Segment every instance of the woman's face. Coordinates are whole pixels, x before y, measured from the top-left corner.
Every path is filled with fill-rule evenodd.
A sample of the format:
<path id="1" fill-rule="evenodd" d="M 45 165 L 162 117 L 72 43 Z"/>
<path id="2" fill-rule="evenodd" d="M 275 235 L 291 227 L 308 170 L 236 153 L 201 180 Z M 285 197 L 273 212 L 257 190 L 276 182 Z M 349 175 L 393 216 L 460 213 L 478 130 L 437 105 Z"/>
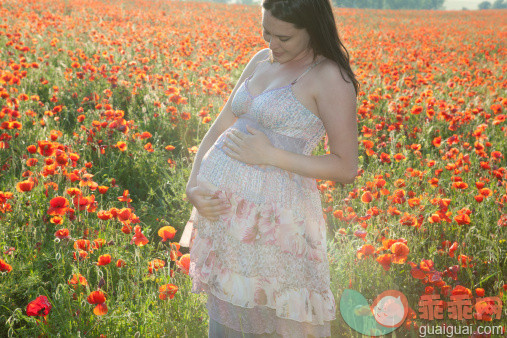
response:
<path id="1" fill-rule="evenodd" d="M 269 47 L 272 51 L 274 60 L 280 63 L 284 63 L 291 60 L 301 58 L 308 54 L 310 50 L 310 37 L 306 30 L 307 29 L 298 29 L 292 24 L 278 19 L 271 15 L 271 12 L 263 9 L 262 12 L 263 37 L 265 41 L 269 43 Z"/>

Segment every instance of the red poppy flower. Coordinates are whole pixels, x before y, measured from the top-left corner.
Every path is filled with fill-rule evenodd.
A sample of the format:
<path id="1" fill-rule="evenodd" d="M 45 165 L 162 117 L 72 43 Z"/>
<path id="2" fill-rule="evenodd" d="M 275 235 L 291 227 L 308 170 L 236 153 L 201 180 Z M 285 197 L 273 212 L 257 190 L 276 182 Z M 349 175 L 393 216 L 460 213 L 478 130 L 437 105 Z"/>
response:
<path id="1" fill-rule="evenodd" d="M 69 230 L 65 228 L 64 229 L 60 229 L 56 231 L 54 235 L 58 238 L 60 239 L 69 238 L 70 236 Z"/>
<path id="2" fill-rule="evenodd" d="M 68 209 L 69 205 L 69 201 L 66 198 L 59 196 L 56 197 L 50 200 L 50 207 L 48 211 L 49 216 L 50 215 L 64 215 Z"/>
<path id="3" fill-rule="evenodd" d="M 56 147 L 54 143 L 49 141 L 38 141 L 38 147 L 37 151 L 43 156 L 47 157 L 52 156 L 54 155 L 57 148 Z"/>
<path id="4" fill-rule="evenodd" d="M 11 265 L 10 265 L 4 261 L 5 260 L 0 259 L 0 272 L 11 272 L 12 270 L 12 269 Z"/>
<path id="5" fill-rule="evenodd" d="M 96 306 L 93 311 L 95 315 L 103 315 L 107 314 L 108 310 L 108 309 L 105 303 L 106 298 L 102 291 L 94 291 L 90 293 L 91 294 L 87 297 L 87 301 L 91 304 L 96 304 Z"/>
<path id="6" fill-rule="evenodd" d="M 111 261 L 111 256 L 108 254 L 103 255 L 99 256 L 98 261 L 96 264 L 97 266 L 108 265 Z"/>
<path id="7" fill-rule="evenodd" d="M 124 208 L 118 211 L 118 220 L 125 224 L 129 224 L 132 213 L 131 209 L 129 208 Z"/>
<path id="8" fill-rule="evenodd" d="M 52 307 L 46 296 L 39 296 L 34 300 L 30 302 L 27 306 L 26 312 L 27 316 L 47 316 L 49 313 Z"/>

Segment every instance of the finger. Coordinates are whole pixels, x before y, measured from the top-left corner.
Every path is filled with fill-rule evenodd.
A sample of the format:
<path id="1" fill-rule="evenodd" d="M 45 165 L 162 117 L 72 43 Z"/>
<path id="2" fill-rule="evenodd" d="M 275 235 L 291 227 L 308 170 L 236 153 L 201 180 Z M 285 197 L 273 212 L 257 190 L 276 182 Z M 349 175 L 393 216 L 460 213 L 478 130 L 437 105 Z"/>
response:
<path id="1" fill-rule="evenodd" d="M 231 143 L 230 141 L 231 145 L 233 141 L 233 143 L 239 145 L 241 145 L 243 141 L 243 139 L 234 134 L 233 134 L 229 136 L 229 140 L 232 141 Z M 226 142 L 227 144 L 227 141 Z"/>
<path id="2" fill-rule="evenodd" d="M 230 149 L 237 153 L 239 152 L 240 146 L 241 145 L 231 142 L 226 142 L 225 146 Z"/>
<path id="3" fill-rule="evenodd" d="M 254 134 L 257 130 L 254 128 L 248 125 L 246 125 L 246 129 L 252 134 Z"/>
<path id="4" fill-rule="evenodd" d="M 229 156 L 235 159 L 239 159 L 239 154 L 228 147 L 226 146 L 224 147 L 223 148 L 224 152 Z"/>
<path id="5" fill-rule="evenodd" d="M 242 140 L 244 139 L 244 135 L 241 131 L 237 130 L 233 130 L 229 135 L 229 138 L 233 138 L 237 139 Z"/>
<path id="6" fill-rule="evenodd" d="M 222 199 L 218 198 L 217 199 L 209 200 L 207 206 L 210 207 L 215 207 L 223 205 L 225 205 L 226 201 Z"/>
<path id="7" fill-rule="evenodd" d="M 198 187 L 198 190 L 196 190 L 197 194 L 202 195 L 200 196 L 213 197 L 214 192 L 211 191 L 202 187 Z"/>

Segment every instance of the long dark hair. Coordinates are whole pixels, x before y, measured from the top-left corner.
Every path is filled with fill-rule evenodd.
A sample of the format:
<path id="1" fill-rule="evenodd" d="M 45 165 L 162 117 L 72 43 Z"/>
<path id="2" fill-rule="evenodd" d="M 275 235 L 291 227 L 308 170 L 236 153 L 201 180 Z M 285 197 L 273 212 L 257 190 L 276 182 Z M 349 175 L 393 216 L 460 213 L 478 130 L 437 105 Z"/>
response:
<path id="1" fill-rule="evenodd" d="M 297 29 L 306 29 L 310 37 L 310 44 L 315 56 L 322 55 L 336 62 L 340 67 L 340 72 L 344 80 L 348 82 L 343 75 L 342 70 L 343 68 L 353 83 L 357 95 L 359 88 L 359 84 L 351 68 L 349 58 L 349 54 L 339 37 L 331 5 L 329 0 L 263 0 L 262 6 L 265 10 L 269 10 L 274 17 L 282 21 L 294 24 Z"/>

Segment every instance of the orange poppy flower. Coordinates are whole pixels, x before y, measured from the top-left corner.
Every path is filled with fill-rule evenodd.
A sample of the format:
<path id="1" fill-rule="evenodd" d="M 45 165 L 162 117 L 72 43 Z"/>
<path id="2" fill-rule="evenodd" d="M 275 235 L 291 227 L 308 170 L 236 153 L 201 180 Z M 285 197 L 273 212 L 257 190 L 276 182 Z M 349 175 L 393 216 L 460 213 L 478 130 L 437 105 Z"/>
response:
<path id="1" fill-rule="evenodd" d="M 96 264 L 98 266 L 108 265 L 111 261 L 111 256 L 108 254 L 103 255 L 99 256 L 98 261 Z"/>
<path id="2" fill-rule="evenodd" d="M 116 146 L 119 150 L 123 152 L 126 151 L 127 147 L 127 144 L 125 142 L 121 141 L 117 142 Z"/>
<path id="3" fill-rule="evenodd" d="M 361 201 L 364 203 L 370 203 L 373 199 L 373 197 L 370 191 L 366 191 L 362 194 L 361 199 Z"/>
<path id="4" fill-rule="evenodd" d="M 476 288 L 475 291 L 477 296 L 480 297 L 484 297 L 485 293 L 485 290 L 482 288 Z"/>
<path id="5" fill-rule="evenodd" d="M 82 191 L 78 188 L 69 188 L 65 191 L 71 196 L 77 196 L 82 195 Z"/>
<path id="6" fill-rule="evenodd" d="M 455 252 L 458 248 L 458 244 L 459 243 L 455 242 L 450 246 L 449 251 L 449 255 L 450 257 L 454 257 L 454 254 Z"/>
<path id="7" fill-rule="evenodd" d="M 98 186 L 98 190 L 100 194 L 105 194 L 108 190 L 109 188 L 106 186 Z"/>
<path id="8" fill-rule="evenodd" d="M 32 190 L 34 186 L 34 182 L 30 180 L 26 180 L 24 181 L 18 182 L 16 186 L 16 190 L 20 192 L 28 192 Z"/>
<path id="9" fill-rule="evenodd" d="M 176 230 L 174 227 L 170 226 L 164 226 L 158 230 L 158 235 L 162 238 L 162 242 L 164 242 L 167 240 L 173 239 L 175 235 L 176 231 Z"/>
<path id="10" fill-rule="evenodd" d="M 374 246 L 369 244 L 365 244 L 357 251 L 356 255 L 358 259 L 363 259 L 374 255 L 375 251 L 375 247 Z"/>
<path id="11" fill-rule="evenodd" d="M 56 148 L 55 144 L 53 142 L 47 141 L 38 141 L 38 146 L 37 151 L 43 156 L 47 157 L 52 156 L 55 154 Z"/>
<path id="12" fill-rule="evenodd" d="M 171 261 L 176 261 L 178 257 L 182 257 L 182 253 L 178 250 L 180 249 L 180 244 L 176 242 L 172 242 L 170 245 L 171 249 L 170 253 L 170 257 Z"/>
<path id="13" fill-rule="evenodd" d="M 182 272 L 187 275 L 189 274 L 190 262 L 190 256 L 189 254 L 185 254 L 181 256 L 181 257 L 177 262 L 176 260 L 176 264 L 181 271 Z"/>
<path id="14" fill-rule="evenodd" d="M 461 214 L 455 217 L 454 216 L 454 220 L 459 224 L 457 225 L 466 225 L 470 224 L 471 221 L 469 216 L 466 214 Z"/>
<path id="15" fill-rule="evenodd" d="M 458 261 L 460 262 L 462 267 L 466 268 L 467 267 L 471 267 L 474 265 L 469 263 L 472 261 L 472 260 L 473 259 L 465 255 L 459 255 L 458 257 Z"/>
<path id="16" fill-rule="evenodd" d="M 78 273 L 77 274 L 73 274 L 72 278 L 68 281 L 68 284 L 74 288 L 75 288 L 79 285 L 85 286 L 88 285 L 87 281 L 85 277 Z"/>
<path id="17" fill-rule="evenodd" d="M 26 165 L 29 167 L 35 166 L 38 162 L 38 159 L 34 158 L 29 158 L 28 160 L 27 158 Z"/>
<path id="18" fill-rule="evenodd" d="M 95 291 L 91 292 L 89 296 L 87 298 L 88 303 L 93 304 L 100 304 L 105 302 L 106 298 L 103 292 L 99 290 L 100 291 Z"/>
<path id="19" fill-rule="evenodd" d="M 97 213 L 97 217 L 102 220 L 108 220 L 112 218 L 113 217 L 110 212 L 111 211 L 102 210 Z"/>
<path id="20" fill-rule="evenodd" d="M 124 190 L 122 196 L 118 197 L 119 202 L 120 201 L 129 203 L 132 202 L 132 201 L 129 196 L 129 192 L 128 190 Z"/>
<path id="21" fill-rule="evenodd" d="M 89 251 L 91 247 L 91 244 L 89 240 L 85 239 L 79 239 L 74 242 L 74 249 L 78 250 Z"/>
<path id="22" fill-rule="evenodd" d="M 102 238 L 98 238 L 94 240 L 92 246 L 93 249 L 99 249 L 106 244 L 105 240 Z"/>
<path id="23" fill-rule="evenodd" d="M 167 285 L 162 285 L 159 289 L 159 298 L 162 300 L 168 299 L 166 298 L 169 297 L 169 299 L 173 299 L 178 290 L 178 288 L 176 285 L 170 284 L 165 284 Z"/>
<path id="24" fill-rule="evenodd" d="M 390 270 L 391 262 L 391 254 L 382 254 L 376 258 L 376 261 L 383 267 L 385 271 L 389 271 Z"/>
<path id="25" fill-rule="evenodd" d="M 162 268 L 167 264 L 163 260 L 155 258 L 156 259 L 154 259 L 148 263 L 148 270 L 150 274 L 153 273 L 153 270 L 158 271 L 158 269 Z"/>
<path id="26" fill-rule="evenodd" d="M 138 246 L 143 246 L 147 244 L 149 242 L 147 238 L 142 234 L 141 227 L 137 225 L 134 228 L 135 233 L 131 241 L 131 244 L 134 244 Z"/>
<path id="27" fill-rule="evenodd" d="M 402 264 L 406 262 L 407 258 L 408 255 L 410 251 L 407 245 L 401 242 L 397 242 L 391 245 L 392 258 L 391 256 L 392 263 L 398 264 Z"/>

